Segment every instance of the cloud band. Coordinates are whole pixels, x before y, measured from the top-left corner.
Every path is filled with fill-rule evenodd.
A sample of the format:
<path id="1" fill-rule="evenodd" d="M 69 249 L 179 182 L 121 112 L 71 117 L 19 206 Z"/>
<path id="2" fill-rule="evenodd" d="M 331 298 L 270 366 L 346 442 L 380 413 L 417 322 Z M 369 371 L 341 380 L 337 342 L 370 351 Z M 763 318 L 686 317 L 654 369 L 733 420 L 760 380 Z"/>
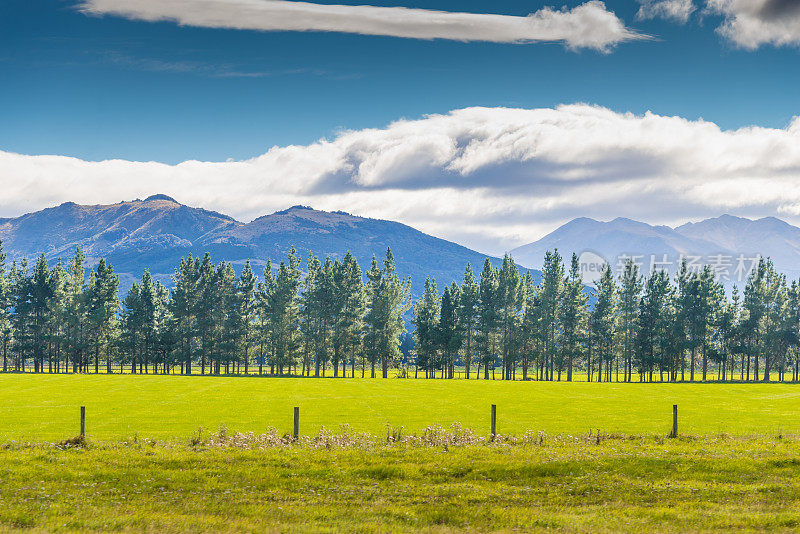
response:
<path id="1" fill-rule="evenodd" d="M 105 203 L 163 192 L 186 203 L 224 212 L 245 220 L 295 204 L 403 221 L 423 230 L 494 253 L 532 240 L 577 215 L 604 218 L 623 216 L 659 223 L 676 223 L 730 211 L 747 216 L 776 215 L 800 222 L 800 118 L 783 129 L 753 127 L 722 131 L 715 123 L 653 114 L 635 115 L 582 104 L 540 109 L 468 108 L 414 120 L 397 121 L 383 128 L 351 131 L 307 145 L 275 147 L 250 160 L 222 162 L 187 161 L 176 165 L 118 160 L 91 162 L 65 156 L 31 156 L 0 152 L 0 186 L 4 192 L 0 215 L 10 216 L 64 202 Z"/>
<path id="2" fill-rule="evenodd" d="M 328 5 L 280 0 L 135 0 L 85 0 L 78 6 L 82 12 L 94 15 L 111 15 L 146 21 L 174 21 L 180 24 L 201 27 L 267 31 L 304 31 L 337 32 L 419 39 L 440 39 L 505 43 L 526 43 L 542 41 L 564 42 L 568 47 L 604 50 L 616 44 L 646 37 L 627 28 L 623 22 L 600 1 L 591 0 L 570 10 L 545 8 L 526 16 L 448 12 L 398 7 L 381 7 L 365 5 Z"/>

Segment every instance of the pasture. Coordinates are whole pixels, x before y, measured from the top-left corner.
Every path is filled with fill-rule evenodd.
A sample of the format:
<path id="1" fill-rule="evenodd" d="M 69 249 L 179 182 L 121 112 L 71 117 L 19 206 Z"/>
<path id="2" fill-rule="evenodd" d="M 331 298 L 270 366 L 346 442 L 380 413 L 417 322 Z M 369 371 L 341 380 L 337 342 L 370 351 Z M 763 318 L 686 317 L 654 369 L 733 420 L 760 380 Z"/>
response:
<path id="1" fill-rule="evenodd" d="M 0 374 L 0 440 L 55 441 L 78 434 L 80 405 L 87 406 L 87 435 L 93 439 L 107 440 L 135 436 L 163 439 L 188 437 L 202 427 L 213 432 L 223 424 L 231 431 L 261 432 L 270 427 L 288 433 L 292 429 L 292 406 L 301 407 L 301 434 L 314 434 L 322 427 L 334 430 L 344 423 L 356 430 L 385 436 L 388 426 L 403 427 L 405 433 L 418 432 L 430 425 L 448 426 L 455 421 L 479 434 L 488 434 L 490 405 L 498 405 L 498 433 L 519 435 L 528 430 L 577 435 L 595 431 L 633 435 L 666 435 L 671 428 L 672 404 L 679 404 L 680 433 L 694 435 L 753 435 L 800 434 L 800 385 L 718 383 L 638 384 L 567 382 L 512 382 L 473 380 L 343 379 L 130 375 L 54 375 Z"/>
<path id="2" fill-rule="evenodd" d="M 0 375 L 0 529 L 45 531 L 234 532 L 268 531 L 415 532 L 546 530 L 577 532 L 791 531 L 800 525 L 800 386 L 789 384 L 619 384 L 383 379 L 335 379 L 130 375 Z M 78 433 L 79 405 L 87 406 L 87 442 L 57 443 Z M 281 437 L 291 431 L 293 405 L 301 408 L 301 440 Z M 673 402 L 680 406 L 680 438 L 668 440 Z M 498 438 L 488 437 L 490 404 L 498 405 Z M 387 440 L 387 425 L 405 430 Z M 451 426 L 453 431 L 425 429 L 434 425 Z"/>
<path id="3" fill-rule="evenodd" d="M 800 523 L 800 443 L 792 438 L 613 438 L 600 440 L 548 437 L 525 444 L 486 443 L 463 446 L 410 445 L 332 446 L 307 440 L 300 444 L 253 449 L 247 447 L 156 443 L 141 440 L 90 444 L 88 449 L 61 450 L 48 444 L 0 448 L 0 529 L 58 532 L 461 532 L 553 531 L 574 532 L 668 532 L 795 531 Z"/>

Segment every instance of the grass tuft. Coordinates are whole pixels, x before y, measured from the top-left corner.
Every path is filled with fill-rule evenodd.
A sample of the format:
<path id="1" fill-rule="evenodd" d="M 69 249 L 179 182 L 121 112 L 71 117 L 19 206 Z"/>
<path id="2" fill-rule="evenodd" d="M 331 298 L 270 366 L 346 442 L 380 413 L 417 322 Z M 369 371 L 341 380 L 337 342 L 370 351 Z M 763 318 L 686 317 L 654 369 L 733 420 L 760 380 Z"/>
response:
<path id="1" fill-rule="evenodd" d="M 56 447 L 60 449 L 86 449 L 89 445 L 87 440 L 84 435 L 79 435 L 74 437 L 63 440 L 57 443 Z"/>

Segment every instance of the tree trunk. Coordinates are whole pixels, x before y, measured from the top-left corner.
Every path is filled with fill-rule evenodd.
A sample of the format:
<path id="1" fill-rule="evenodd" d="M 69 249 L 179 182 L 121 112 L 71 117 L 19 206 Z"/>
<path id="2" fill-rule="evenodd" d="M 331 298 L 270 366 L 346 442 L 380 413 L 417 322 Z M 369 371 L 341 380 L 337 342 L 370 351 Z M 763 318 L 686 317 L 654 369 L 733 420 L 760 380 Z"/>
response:
<path id="1" fill-rule="evenodd" d="M 707 351 L 704 342 L 703 347 L 703 362 L 702 360 L 703 367 L 702 374 L 704 383 L 707 379 L 707 365 L 708 367 Z"/>

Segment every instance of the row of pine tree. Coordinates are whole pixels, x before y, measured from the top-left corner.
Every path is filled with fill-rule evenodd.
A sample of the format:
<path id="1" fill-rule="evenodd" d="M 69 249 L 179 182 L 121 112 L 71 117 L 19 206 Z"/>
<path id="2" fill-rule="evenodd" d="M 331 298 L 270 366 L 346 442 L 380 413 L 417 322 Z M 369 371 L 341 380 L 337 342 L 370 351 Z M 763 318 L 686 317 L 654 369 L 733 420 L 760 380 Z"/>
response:
<path id="1" fill-rule="evenodd" d="M 303 269 L 294 248 L 277 267 L 268 262 L 259 279 L 248 261 L 238 277 L 231 264 L 187 256 L 175 270 L 171 291 L 146 271 L 120 302 L 118 277 L 104 259 L 87 273 L 85 257 L 79 248 L 65 266 L 61 261 L 50 269 L 43 254 L 32 268 L 24 261 L 7 266 L 0 242 L 0 336 L 3 371 L 140 373 L 261 374 L 317 376 L 376 376 L 377 367 L 384 378 L 397 368 L 400 376 L 455 378 L 615 381 L 754 380 L 800 380 L 800 286 L 776 272 L 770 260 L 760 260 L 749 277 L 741 295 L 735 287 L 729 299 L 709 267 L 691 271 L 684 262 L 673 280 L 662 270 L 642 276 L 637 265 L 629 261 L 616 279 L 607 265 L 592 289 L 583 286 L 577 255 L 573 255 L 567 270 L 558 252 L 547 252 L 538 284 L 529 270 L 523 273 L 509 256 L 497 268 L 487 259 L 478 278 L 467 264 L 462 283 L 447 284 L 440 293 L 433 278 L 426 280 L 424 292 L 413 304 L 413 337 L 406 332 L 406 313 L 411 307 L 410 280 L 399 277 L 390 249 L 381 264 L 374 258 L 366 274 L 349 252 L 342 260 L 309 258 Z"/>
<path id="2" fill-rule="evenodd" d="M 390 249 L 381 267 L 374 258 L 366 276 L 350 253 L 342 261 L 310 257 L 303 272 L 295 249 L 275 269 L 269 261 L 260 280 L 248 262 L 238 277 L 231 264 L 223 261 L 215 265 L 208 254 L 201 259 L 190 256 L 182 259 L 174 274 L 172 291 L 145 271 L 140 281 L 134 283 L 121 302 L 118 295 L 119 277 L 104 259 L 86 276 L 86 259 L 79 248 L 66 267 L 60 261 L 50 269 L 43 254 L 31 269 L 25 260 L 6 269 L 6 258 L 0 242 L 0 326 L 3 371 L 68 372 L 220 374 L 263 373 L 320 376 L 331 370 L 335 376 L 368 372 L 374 378 L 378 364 L 384 378 L 401 358 L 399 341 L 405 332 L 404 314 L 410 307 L 410 281 L 399 278 Z"/>
<path id="3" fill-rule="evenodd" d="M 473 367 L 486 378 L 517 379 L 573 380 L 579 372 L 582 380 L 604 382 L 712 380 L 771 381 L 776 373 L 778 380 L 800 380 L 800 286 L 776 271 L 769 259 L 760 259 L 749 276 L 742 294 L 735 286 L 729 299 L 710 266 L 691 271 L 683 261 L 673 281 L 663 269 L 643 276 L 635 263 L 629 260 L 616 280 L 609 265 L 605 265 L 601 276 L 588 291 L 582 284 L 578 257 L 573 253 L 568 270 L 557 251 L 546 253 L 540 282 L 536 285 L 530 271 L 523 275 L 509 256 L 498 270 L 486 261 L 478 281 L 468 267 L 462 284 L 451 283 L 439 294 L 434 280 L 427 279 L 424 294 L 415 304 L 416 363 L 426 376 L 453 377 L 457 365 L 462 364 L 467 379 Z"/>

